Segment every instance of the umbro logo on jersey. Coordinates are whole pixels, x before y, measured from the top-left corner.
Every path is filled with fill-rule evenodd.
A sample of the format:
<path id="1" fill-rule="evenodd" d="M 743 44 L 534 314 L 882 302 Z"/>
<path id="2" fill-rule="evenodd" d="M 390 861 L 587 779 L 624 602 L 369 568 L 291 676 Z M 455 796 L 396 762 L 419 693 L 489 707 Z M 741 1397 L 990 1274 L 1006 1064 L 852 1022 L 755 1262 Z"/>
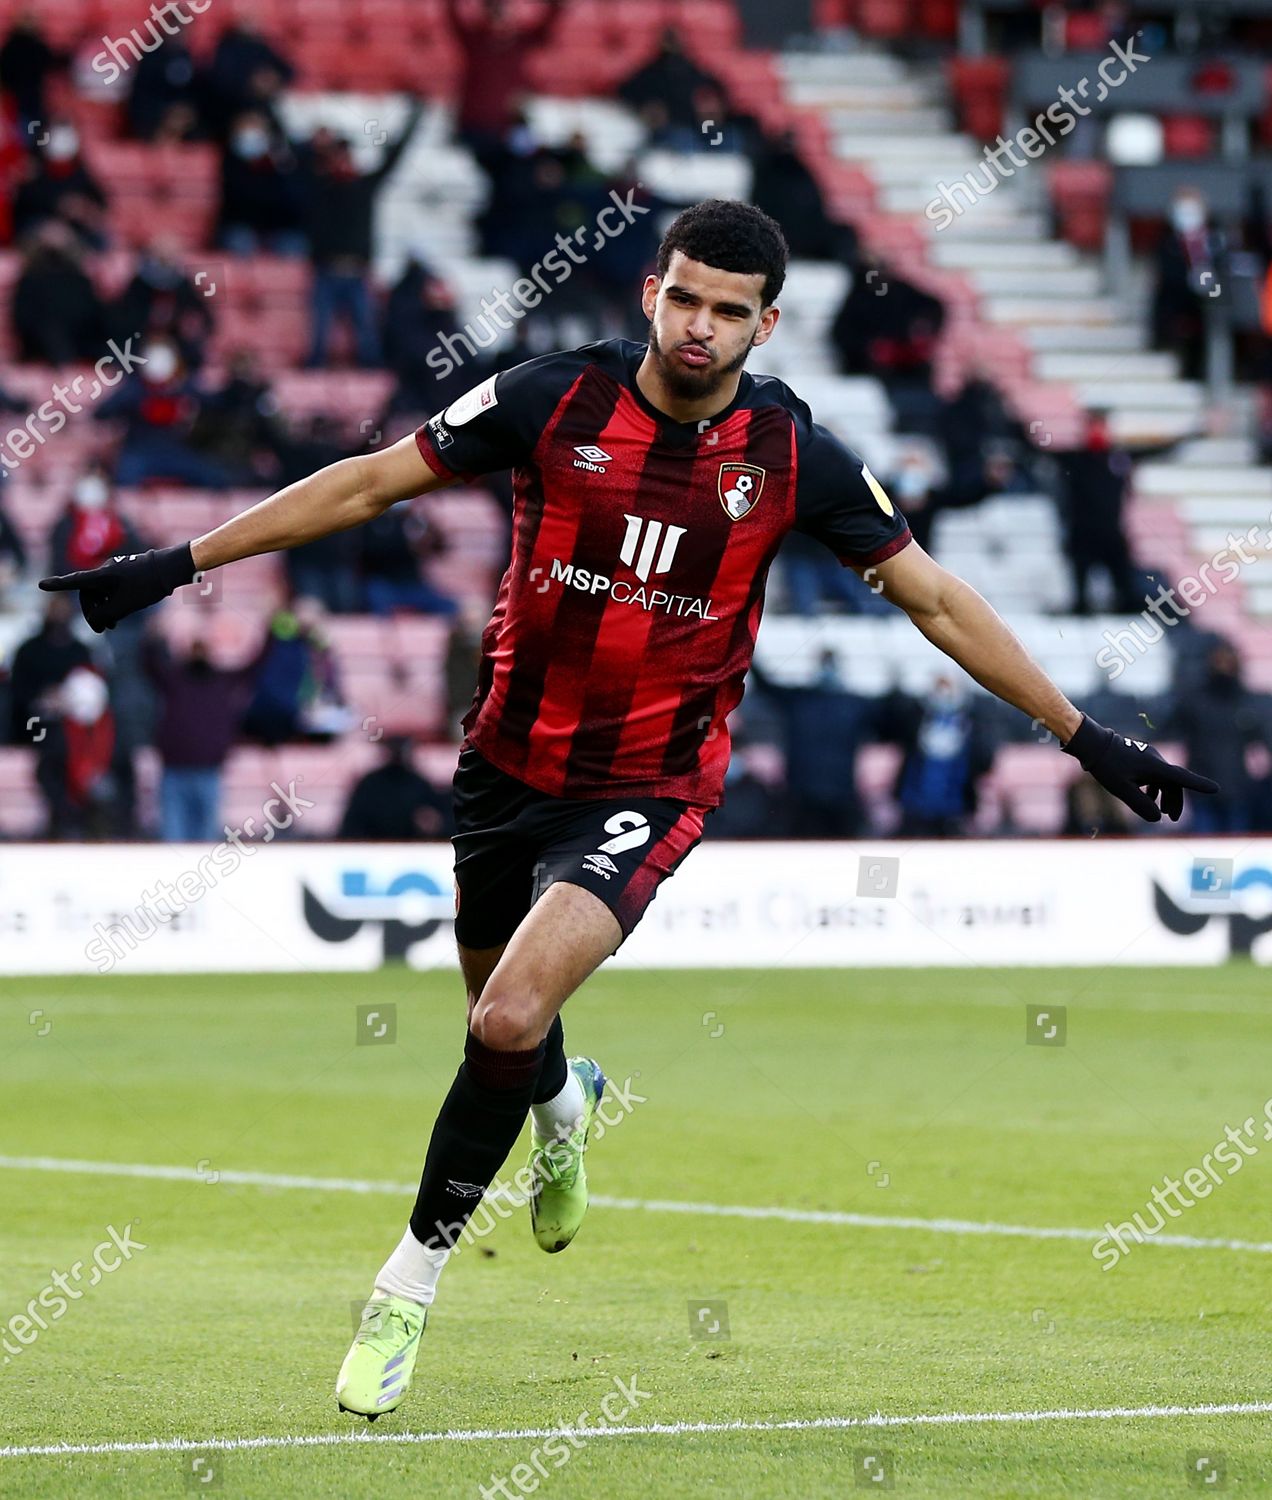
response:
<path id="1" fill-rule="evenodd" d="M 576 445 L 573 451 L 580 456 L 574 461 L 574 467 L 596 473 L 607 473 L 604 465 L 614 460 L 603 448 L 595 445 Z"/>
<path id="2" fill-rule="evenodd" d="M 604 854 L 598 853 L 590 853 L 583 858 L 583 868 L 609 881 L 612 874 L 618 872 L 618 867 L 614 861 Z"/>

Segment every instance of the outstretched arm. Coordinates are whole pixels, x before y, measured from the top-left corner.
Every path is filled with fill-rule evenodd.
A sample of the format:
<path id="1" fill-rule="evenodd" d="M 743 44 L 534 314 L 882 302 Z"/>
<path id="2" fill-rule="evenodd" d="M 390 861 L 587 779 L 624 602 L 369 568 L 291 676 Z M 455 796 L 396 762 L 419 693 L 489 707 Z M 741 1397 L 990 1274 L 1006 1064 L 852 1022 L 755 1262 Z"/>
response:
<path id="1" fill-rule="evenodd" d="M 914 542 L 872 569 L 888 600 L 904 610 L 923 634 L 991 692 L 1047 727 L 1096 780 L 1148 821 L 1159 821 L 1163 813 L 1177 821 L 1182 811 L 1184 790 L 1209 793 L 1218 790 L 1214 781 L 1170 764 L 1145 743 L 1128 739 L 1100 725 L 1077 709 L 1041 669 L 1003 620 L 975 590 L 933 560 Z"/>
<path id="2" fill-rule="evenodd" d="M 48 591 L 78 590 L 85 619 L 96 632 L 111 628 L 123 618 L 168 596 L 178 587 L 192 581 L 195 574 L 252 556 L 291 548 L 367 522 L 398 501 L 443 487 L 452 481 L 439 477 L 424 460 L 412 435 L 383 450 L 338 461 L 285 488 L 190 543 L 114 559 L 96 568 L 41 580 L 40 587 Z"/>

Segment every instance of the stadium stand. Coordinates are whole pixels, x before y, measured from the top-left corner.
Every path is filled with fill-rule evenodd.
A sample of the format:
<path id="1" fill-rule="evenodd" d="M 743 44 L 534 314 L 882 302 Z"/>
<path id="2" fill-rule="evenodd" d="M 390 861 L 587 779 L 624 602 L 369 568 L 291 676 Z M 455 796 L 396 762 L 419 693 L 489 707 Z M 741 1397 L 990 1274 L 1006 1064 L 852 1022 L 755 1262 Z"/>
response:
<path id="1" fill-rule="evenodd" d="M 590 168 L 606 181 L 639 181 L 662 222 L 687 201 L 752 193 L 755 134 L 789 132 L 832 220 L 852 228 L 859 258 L 796 259 L 782 301 L 782 331 L 750 367 L 783 378 L 889 483 L 917 438 L 941 451 L 945 498 L 927 535 L 935 555 L 994 601 L 1065 691 L 1126 723 L 1166 721 L 1178 675 L 1194 668 L 1212 631 L 1240 642 L 1248 687 L 1272 694 L 1272 585 L 1253 563 L 1160 646 L 1140 651 L 1110 680 L 1100 654 L 1129 622 L 1117 612 L 1074 617 L 1056 456 L 1082 447 L 1089 411 L 1106 412 L 1112 444 L 1137 462 L 1124 524 L 1148 589 L 1184 578 L 1250 526 L 1269 534 L 1272 480 L 1259 458 L 1258 351 L 1222 366 L 1233 326 L 1205 329 L 1207 369 L 1186 371 L 1180 348 L 1152 348 L 1152 240 L 1178 191 L 1201 181 L 1215 216 L 1246 215 L 1250 185 L 1267 179 L 1265 70 L 1246 58 L 1212 75 L 1182 50 L 1109 95 L 1105 116 L 1011 177 L 988 175 L 982 145 L 1019 126 L 1102 61 L 1105 38 L 1072 16 L 1061 57 L 1040 51 L 1041 35 L 995 28 L 1039 24 L 1031 8 L 1001 0 L 822 0 L 815 39 L 780 56 L 744 47 L 744 16 L 727 0 L 569 0 L 550 40 L 526 59 L 531 96 L 515 125 L 543 153 L 564 153 L 581 139 Z M 109 243 L 82 261 L 105 305 L 120 297 L 143 249 L 163 238 L 213 314 L 195 375 L 207 399 L 224 385 L 236 357 L 249 351 L 268 385 L 269 411 L 296 445 L 324 421 L 346 452 L 392 440 L 430 412 L 398 409 L 390 373 L 353 367 L 352 339 L 340 331 L 331 368 L 302 369 L 310 345 L 312 268 L 305 256 L 232 255 L 215 245 L 223 145 L 216 135 L 175 143 L 127 137 L 128 71 L 109 89 L 95 61 L 149 41 L 145 8 L 128 0 L 42 0 L 38 24 L 71 65 L 49 81 L 47 112 L 77 124 L 85 162 L 107 192 Z M 423 115 L 375 208 L 375 280 L 382 294 L 414 256 L 449 290 L 454 331 L 480 327 L 482 297 L 520 274 L 513 258 L 482 253 L 485 219 L 500 208 L 480 153 L 452 129 L 464 63 L 439 0 L 225 0 L 185 30 L 192 56 L 203 65 L 226 27 L 250 22 L 294 64 L 296 78 L 268 107 L 301 160 L 319 128 L 348 137 L 366 167 L 405 124 L 413 92 L 425 92 Z M 457 732 L 447 666 L 457 628 L 437 616 L 336 613 L 327 622 L 352 726 L 330 742 L 235 749 L 224 773 L 224 817 L 246 817 L 272 778 L 303 775 L 319 805 L 298 835 L 331 836 L 350 783 L 377 761 L 384 733 L 412 733 L 418 767 L 437 783 L 449 780 Z M 846 691 L 876 703 L 897 689 L 921 700 L 945 663 L 905 620 L 884 616 L 867 590 L 812 618 L 797 614 L 780 568 L 757 659 L 775 683 L 808 683 L 831 647 Z M 999 747 L 967 831 L 1051 833 L 1063 827 L 1073 767 L 977 693 L 971 701 Z M 727 136 L 713 149 L 709 120 L 691 149 L 651 143 L 646 119 L 616 99 L 618 85 L 654 54 L 667 27 L 676 27 L 693 64 L 727 83 Z M 199 635 L 229 664 L 251 660 L 273 613 L 289 604 L 285 564 L 272 557 L 229 568 L 204 596 L 163 607 L 156 626 L 179 648 Z M 121 429 L 85 411 L 9 471 L 0 498 L 39 574 L 73 482 L 95 456 L 113 454 Z M 447 491 L 422 507 L 445 550 L 421 564 L 472 621 L 489 607 L 507 543 L 499 488 Z M 893 282 L 940 306 L 929 376 L 903 378 L 887 367 L 845 375 L 831 330 L 854 285 L 887 302 Z M 155 545 L 186 539 L 265 495 L 267 483 L 204 491 L 162 480 L 118 492 L 119 513 Z M 1001 489 L 985 481 L 986 453 L 974 455 L 981 488 L 959 487 L 941 421 L 971 382 L 995 392 L 1018 477 Z M 629 331 L 593 284 L 482 348 L 472 376 L 560 340 Z M 32 744 L 0 747 L 0 837 L 36 837 L 44 826 Z M 0 319 L 1 394 L 23 415 L 45 402 L 67 371 L 18 362 L 12 318 Z M 857 755 L 858 786 L 878 832 L 895 830 L 896 746 L 868 742 Z M 0 662 L 37 627 L 41 604 L 31 588 L 8 595 L 0 620 Z M 1119 165 L 1114 122 L 1160 118 L 1159 160 Z M 136 834 L 153 831 L 157 762 L 144 740 L 135 748 Z M 43 122 L 22 119 L 10 100 L 7 129 L 23 159 L 39 153 Z M 12 308 L 24 250 L 0 248 L 0 307 Z M 94 641 L 106 673 L 127 672 L 127 651 Z M 783 759 L 772 743 L 754 746 L 770 780 L 780 784 Z M 0 31 L 10 28 L 20 7 L 0 0 Z M 1227 7 L 1238 17 L 1265 14 L 1255 3 Z"/>

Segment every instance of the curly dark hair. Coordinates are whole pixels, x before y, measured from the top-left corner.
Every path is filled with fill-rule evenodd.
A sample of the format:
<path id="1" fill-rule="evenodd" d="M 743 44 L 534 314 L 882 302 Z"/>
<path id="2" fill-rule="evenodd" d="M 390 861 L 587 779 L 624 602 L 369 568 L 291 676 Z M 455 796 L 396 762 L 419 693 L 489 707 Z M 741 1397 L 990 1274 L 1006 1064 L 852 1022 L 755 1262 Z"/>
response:
<path id="1" fill-rule="evenodd" d="M 778 222 L 757 207 L 740 201 L 712 198 L 683 210 L 666 230 L 658 250 L 657 273 L 665 278 L 674 251 L 681 250 L 687 257 L 722 270 L 747 274 L 764 274 L 762 304 L 767 307 L 775 303 L 785 279 L 789 248 Z"/>

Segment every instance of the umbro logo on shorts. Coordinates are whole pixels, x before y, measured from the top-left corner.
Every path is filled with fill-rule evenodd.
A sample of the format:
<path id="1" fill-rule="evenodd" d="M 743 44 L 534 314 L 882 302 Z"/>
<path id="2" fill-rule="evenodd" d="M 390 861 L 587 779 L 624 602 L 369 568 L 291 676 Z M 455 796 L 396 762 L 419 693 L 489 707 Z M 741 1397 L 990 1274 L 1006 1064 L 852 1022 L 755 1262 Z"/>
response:
<path id="1" fill-rule="evenodd" d="M 618 867 L 615 862 L 606 855 L 601 853 L 590 853 L 583 858 L 583 867 L 607 880 L 611 878 L 611 873 L 617 873 Z"/>

